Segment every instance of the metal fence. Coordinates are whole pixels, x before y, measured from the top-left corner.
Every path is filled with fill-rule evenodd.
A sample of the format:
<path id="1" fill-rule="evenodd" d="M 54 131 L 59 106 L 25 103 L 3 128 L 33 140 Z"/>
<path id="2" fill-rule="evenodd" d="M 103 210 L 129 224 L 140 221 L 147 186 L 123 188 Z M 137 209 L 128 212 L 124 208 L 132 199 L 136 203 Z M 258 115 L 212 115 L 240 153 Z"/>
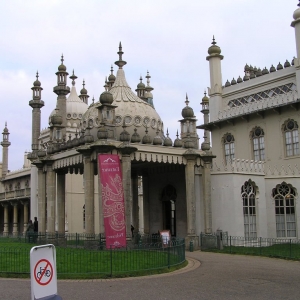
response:
<path id="1" fill-rule="evenodd" d="M 274 238 L 264 238 L 260 237 L 256 238 L 250 238 L 231 236 L 225 233 L 221 234 L 220 233 L 214 234 L 204 234 L 200 233 L 200 244 L 201 250 L 206 251 L 217 251 L 225 253 L 237 254 L 254 255 L 273 257 L 291 259 L 300 260 L 300 239 Z"/>
<path id="2" fill-rule="evenodd" d="M 67 234 L 65 235 L 38 235 L 32 238 L 24 237 L 0 237 L 0 273 L 11 274 L 30 274 L 29 252 L 32 247 L 40 242 L 54 243 L 56 242 L 61 245 L 56 247 L 56 259 L 57 273 L 59 278 L 75 278 L 98 277 L 128 276 L 145 272 L 148 273 L 152 271 L 169 268 L 180 264 L 185 261 L 185 239 L 173 238 L 167 244 L 163 244 L 161 239 L 157 236 L 143 236 L 137 235 L 132 239 L 128 241 L 126 248 L 105 248 L 105 237 L 102 235 Z M 65 243 L 59 243 L 63 239 Z M 92 242 L 92 247 L 89 246 Z"/>

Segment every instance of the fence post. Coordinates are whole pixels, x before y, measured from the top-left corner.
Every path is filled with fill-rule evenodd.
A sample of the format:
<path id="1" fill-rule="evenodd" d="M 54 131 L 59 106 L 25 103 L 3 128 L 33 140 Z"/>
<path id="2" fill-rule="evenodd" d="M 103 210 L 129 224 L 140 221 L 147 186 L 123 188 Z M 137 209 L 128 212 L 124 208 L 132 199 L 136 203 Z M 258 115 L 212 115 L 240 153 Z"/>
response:
<path id="1" fill-rule="evenodd" d="M 261 240 L 262 238 L 260 236 L 260 257 L 262 253 L 262 249 Z"/>
<path id="2" fill-rule="evenodd" d="M 78 241 L 78 236 L 77 231 L 75 237 L 75 243 L 77 249 Z"/>
<path id="3" fill-rule="evenodd" d="M 231 252 L 231 235 L 230 237 L 230 254 Z"/>
<path id="4" fill-rule="evenodd" d="M 170 242 L 169 240 L 168 247 L 168 268 L 170 268 Z"/>
<path id="5" fill-rule="evenodd" d="M 292 258 L 292 240 L 290 238 L 290 258 Z"/>

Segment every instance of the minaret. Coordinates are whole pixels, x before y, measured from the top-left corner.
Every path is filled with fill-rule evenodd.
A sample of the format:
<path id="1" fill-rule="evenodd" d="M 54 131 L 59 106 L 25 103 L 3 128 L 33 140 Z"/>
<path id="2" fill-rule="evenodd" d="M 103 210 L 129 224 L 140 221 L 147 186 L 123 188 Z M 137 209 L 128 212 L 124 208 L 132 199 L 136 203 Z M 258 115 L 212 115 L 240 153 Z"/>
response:
<path id="1" fill-rule="evenodd" d="M 116 79 L 115 75 L 113 73 L 113 66 L 111 66 L 111 73 L 108 78 L 108 91 L 111 89 Z"/>
<path id="2" fill-rule="evenodd" d="M 204 92 L 204 97 L 202 98 L 202 102 L 200 103 L 202 107 L 201 113 L 203 113 L 204 121 L 204 125 L 207 125 L 209 122 L 209 99 L 206 94 L 206 92 Z M 208 129 L 206 127 L 204 130 L 204 140 L 202 144 L 201 145 L 201 149 L 204 150 L 209 150 L 210 148 L 210 133 Z"/>
<path id="3" fill-rule="evenodd" d="M 208 52 L 209 56 L 206 58 L 209 62 L 210 72 L 210 86 L 209 90 L 210 102 L 210 113 L 211 121 L 217 120 L 219 111 L 222 110 L 222 80 L 221 65 L 221 61 L 224 56 L 220 55 L 221 51 L 220 47 L 216 45 L 215 39 L 213 36 L 212 46 L 209 47 Z"/>
<path id="4" fill-rule="evenodd" d="M 11 144 L 9 141 L 9 131 L 7 127 L 7 123 L 5 121 L 5 127 L 2 134 L 3 135 L 3 139 L 1 143 L 2 147 L 3 147 L 2 156 L 2 176 L 0 177 L 4 178 L 6 175 L 8 171 L 8 148 Z"/>
<path id="5" fill-rule="evenodd" d="M 88 99 L 89 97 L 88 92 L 85 87 L 85 80 L 83 80 L 83 87 L 80 92 L 79 98 L 85 103 L 88 104 Z M 73 85 L 73 80 L 72 83 Z"/>
<path id="6" fill-rule="evenodd" d="M 144 77 L 147 78 L 147 86 L 145 88 L 146 93 L 145 94 L 145 98 L 146 98 L 148 103 L 152 106 L 154 107 L 153 102 L 153 96 L 151 92 L 153 89 L 150 85 L 150 80 L 151 76 L 150 76 L 148 71 L 147 70 L 147 75 Z"/>
<path id="7" fill-rule="evenodd" d="M 67 70 L 66 66 L 63 63 L 64 59 L 62 54 L 61 59 L 61 64 L 58 68 L 58 72 L 56 72 L 57 78 L 57 84 L 58 85 L 53 88 L 53 92 L 57 94 L 57 103 L 56 107 L 57 107 L 59 111 L 63 121 L 62 126 L 62 135 L 63 137 L 66 133 L 66 95 L 70 94 L 70 89 L 67 85 L 67 76 L 69 75 L 66 70 Z"/>
<path id="8" fill-rule="evenodd" d="M 300 56 L 300 1 L 297 6 L 299 7 L 294 11 L 293 15 L 293 19 L 294 19 L 291 24 L 291 26 L 295 28 L 295 37 L 296 43 L 297 57 L 299 60 Z"/>
<path id="9" fill-rule="evenodd" d="M 33 87 L 31 88 L 33 92 L 32 100 L 29 101 L 29 106 L 33 107 L 32 108 L 32 144 L 31 148 L 33 153 L 37 152 L 39 148 L 39 144 L 38 139 L 40 135 L 41 119 L 41 109 L 44 105 L 44 101 L 41 100 L 41 91 L 44 89 L 41 87 L 41 83 L 38 79 L 39 75 L 37 71 L 36 76 L 36 80 L 33 84 Z"/>
<path id="10" fill-rule="evenodd" d="M 137 92 L 137 96 L 142 99 L 145 100 L 144 96 L 145 92 L 145 85 L 142 81 L 142 76 L 140 76 L 140 81 L 137 86 L 137 89 L 135 91 Z"/>

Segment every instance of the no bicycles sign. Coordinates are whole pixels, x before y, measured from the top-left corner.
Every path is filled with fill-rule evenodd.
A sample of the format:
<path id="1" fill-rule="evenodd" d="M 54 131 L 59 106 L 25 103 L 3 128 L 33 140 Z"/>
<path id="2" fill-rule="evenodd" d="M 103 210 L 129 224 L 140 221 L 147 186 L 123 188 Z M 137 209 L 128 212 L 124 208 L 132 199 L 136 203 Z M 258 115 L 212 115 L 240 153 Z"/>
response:
<path id="1" fill-rule="evenodd" d="M 36 300 L 51 297 L 48 299 L 61 299 L 57 294 L 57 286 L 56 263 L 56 253 L 54 245 L 50 244 L 39 246 L 33 247 L 30 252 L 30 258 L 31 280 L 31 292 L 32 300 Z"/>

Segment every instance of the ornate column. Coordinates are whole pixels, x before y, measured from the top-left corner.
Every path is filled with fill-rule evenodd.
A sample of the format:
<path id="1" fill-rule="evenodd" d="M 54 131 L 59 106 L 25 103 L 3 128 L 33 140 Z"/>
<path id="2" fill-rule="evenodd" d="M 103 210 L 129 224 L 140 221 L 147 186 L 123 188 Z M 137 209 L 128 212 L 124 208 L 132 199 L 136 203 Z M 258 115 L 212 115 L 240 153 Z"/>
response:
<path id="1" fill-rule="evenodd" d="M 65 172 L 58 172 L 57 175 L 57 209 L 58 229 L 58 233 L 60 234 L 64 234 L 65 232 Z"/>
<path id="2" fill-rule="evenodd" d="M 56 175 L 53 169 L 52 168 L 52 162 L 50 159 L 47 163 L 46 184 L 47 205 L 47 230 L 48 234 L 54 234 L 55 232 L 55 225 L 56 205 Z"/>
<path id="3" fill-rule="evenodd" d="M 185 169 L 186 192 L 187 217 L 187 229 L 186 246 L 188 247 L 190 240 L 195 240 L 196 236 L 196 214 L 195 191 L 195 168 L 196 160 L 199 155 L 194 150 L 188 149 L 183 155 L 187 161 Z"/>
<path id="4" fill-rule="evenodd" d="M 91 159 L 91 151 L 87 151 L 83 153 L 84 157 L 83 159 L 84 161 L 84 185 L 85 207 L 85 225 L 86 223 L 85 230 L 86 234 L 89 234 L 94 235 L 95 231 L 95 219 L 94 214 L 95 216 L 94 205 L 94 165 Z"/>
<path id="5" fill-rule="evenodd" d="M 209 155 L 202 156 L 201 154 L 201 158 L 204 162 L 202 178 L 203 182 L 202 181 L 203 189 L 204 210 L 205 226 L 205 233 L 207 234 L 211 234 L 212 232 L 212 218 L 211 197 L 211 174 L 210 172 L 212 160 L 215 156 Z"/>
<path id="6" fill-rule="evenodd" d="M 28 221 L 28 202 L 26 201 L 21 201 L 21 202 L 23 206 L 24 223 L 23 230 L 23 234 L 25 235 L 27 229 Z"/>
<path id="7" fill-rule="evenodd" d="M 144 207 L 143 190 L 143 178 L 142 176 L 138 176 L 138 209 L 139 215 L 138 213 L 139 219 L 139 227 L 138 229 L 140 234 L 144 234 Z"/>
<path id="8" fill-rule="evenodd" d="M 137 148 L 125 145 L 123 145 L 118 148 L 122 154 L 122 170 L 123 182 L 123 186 L 125 205 L 126 231 L 126 235 L 129 236 L 131 235 L 132 212 L 132 195 L 131 174 L 131 159 L 130 155 L 137 150 Z"/>
<path id="9" fill-rule="evenodd" d="M 2 203 L 2 205 L 4 209 L 4 225 L 3 236 L 8 236 L 9 232 L 8 223 L 8 204 L 6 203 Z"/>
<path id="10" fill-rule="evenodd" d="M 18 235 L 18 203 L 16 202 L 11 202 L 11 204 L 13 207 L 13 235 L 16 236 Z"/>

